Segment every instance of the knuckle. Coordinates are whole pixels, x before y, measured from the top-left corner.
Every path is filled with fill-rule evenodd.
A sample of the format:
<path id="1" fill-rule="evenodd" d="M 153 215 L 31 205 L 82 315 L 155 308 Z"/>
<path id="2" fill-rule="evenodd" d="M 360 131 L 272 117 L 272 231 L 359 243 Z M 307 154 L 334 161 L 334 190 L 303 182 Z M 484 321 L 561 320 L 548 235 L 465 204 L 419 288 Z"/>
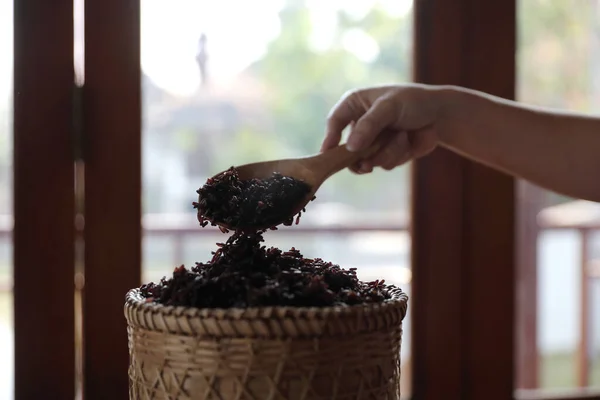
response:
<path id="1" fill-rule="evenodd" d="M 340 97 L 344 100 L 347 100 L 355 97 L 357 94 L 359 90 L 357 89 L 350 89 L 352 90 L 348 90 Z"/>
<path id="2" fill-rule="evenodd" d="M 380 98 L 377 104 L 377 106 L 386 111 L 391 111 L 396 108 L 397 102 L 397 100 L 393 97 L 388 95 Z"/>
<path id="3" fill-rule="evenodd" d="M 362 117 L 367 110 L 364 102 L 362 99 L 362 91 L 355 89 L 346 92 L 332 109 L 327 117 L 328 121 L 335 123 L 339 120 L 344 122 L 355 121 Z"/>
<path id="4" fill-rule="evenodd" d="M 352 109 L 356 109 L 356 104 L 360 104 L 360 94 L 359 90 L 355 89 L 347 91 L 341 98 L 340 102 Z"/>
<path id="5" fill-rule="evenodd" d="M 368 100 L 368 93 L 363 89 L 352 89 L 354 90 L 347 91 L 343 98 L 343 102 L 353 111 L 357 113 L 363 113 L 370 107 L 370 103 Z"/>
<path id="6" fill-rule="evenodd" d="M 391 106 L 397 105 L 405 95 L 405 93 L 406 93 L 404 88 L 394 88 L 389 90 L 384 94 L 380 98 L 382 102 L 387 104 Z"/>

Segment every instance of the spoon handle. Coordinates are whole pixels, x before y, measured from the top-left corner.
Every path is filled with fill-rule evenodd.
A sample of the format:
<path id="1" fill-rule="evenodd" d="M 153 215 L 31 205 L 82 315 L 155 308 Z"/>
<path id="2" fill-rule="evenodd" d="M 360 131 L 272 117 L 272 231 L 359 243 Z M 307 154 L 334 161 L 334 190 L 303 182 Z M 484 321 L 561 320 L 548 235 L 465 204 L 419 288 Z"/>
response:
<path id="1" fill-rule="evenodd" d="M 346 168 L 351 166 L 361 160 L 370 157 L 379 151 L 383 144 L 379 141 L 365 149 L 357 152 L 352 152 L 347 149 L 345 144 L 339 145 L 332 149 L 326 151 L 313 157 L 313 165 L 324 175 L 324 179 L 326 179 L 332 175 Z"/>

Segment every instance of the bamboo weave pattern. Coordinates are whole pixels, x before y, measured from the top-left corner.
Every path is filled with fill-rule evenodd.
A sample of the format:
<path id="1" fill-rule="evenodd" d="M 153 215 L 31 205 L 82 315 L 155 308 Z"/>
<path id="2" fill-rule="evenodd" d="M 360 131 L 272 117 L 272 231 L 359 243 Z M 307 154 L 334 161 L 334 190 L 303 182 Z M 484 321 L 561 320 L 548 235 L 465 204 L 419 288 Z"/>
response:
<path id="1" fill-rule="evenodd" d="M 280 307 L 248 309 L 197 309 L 178 307 L 167 307 L 145 302 L 136 288 L 127 294 L 125 310 L 128 326 L 130 361 L 130 399 L 142 400 L 161 399 L 242 400 L 399 400 L 401 323 L 406 313 L 408 297 L 398 289 L 394 294 L 394 298 L 382 304 L 325 308 L 302 308 Z"/>

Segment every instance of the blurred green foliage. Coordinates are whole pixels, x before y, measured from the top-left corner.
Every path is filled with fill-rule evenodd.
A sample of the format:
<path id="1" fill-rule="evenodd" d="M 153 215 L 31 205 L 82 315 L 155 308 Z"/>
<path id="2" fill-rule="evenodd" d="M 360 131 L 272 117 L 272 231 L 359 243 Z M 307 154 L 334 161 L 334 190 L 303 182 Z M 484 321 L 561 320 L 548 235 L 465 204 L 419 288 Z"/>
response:
<path id="1" fill-rule="evenodd" d="M 348 89 L 370 85 L 410 81 L 412 30 L 412 19 L 410 14 L 403 16 L 392 16 L 379 6 L 375 6 L 366 15 L 356 18 L 340 10 L 336 16 L 333 39 L 327 49 L 315 49 L 310 39 L 315 33 L 311 11 L 302 1 L 289 1 L 280 13 L 281 31 L 278 37 L 268 45 L 266 54 L 246 71 L 265 84 L 269 93 L 267 106 L 274 122 L 261 132 L 249 128 L 243 132 L 245 140 L 236 140 L 232 142 L 240 159 L 247 159 L 241 153 L 250 152 L 255 159 L 265 159 L 291 154 L 301 156 L 317 152 L 324 134 L 326 117 L 330 109 Z M 364 209 L 375 207 L 393 210 L 403 209 L 407 206 L 408 182 L 407 166 L 392 172 L 378 171 L 368 177 L 356 177 L 346 171 L 334 176 L 319 192 L 320 201 L 333 201 L 346 203 Z M 361 34 L 375 42 L 379 50 L 373 60 L 363 61 L 347 47 L 348 33 Z M 260 152 L 248 143 L 252 140 L 266 145 Z"/>

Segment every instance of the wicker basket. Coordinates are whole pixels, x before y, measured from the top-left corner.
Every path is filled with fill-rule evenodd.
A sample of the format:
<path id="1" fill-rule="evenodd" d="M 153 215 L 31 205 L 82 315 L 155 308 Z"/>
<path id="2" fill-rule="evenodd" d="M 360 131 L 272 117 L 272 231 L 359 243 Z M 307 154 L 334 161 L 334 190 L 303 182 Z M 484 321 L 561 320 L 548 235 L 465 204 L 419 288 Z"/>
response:
<path id="1" fill-rule="evenodd" d="M 407 307 L 408 297 L 398 289 L 392 299 L 381 304 L 345 307 L 315 308 L 272 307 L 240 309 L 201 309 L 163 306 L 144 302 L 138 290 L 134 289 L 126 295 L 125 314 L 127 320 L 130 357 L 130 399 L 271 400 L 399 400 L 401 326 Z"/>

